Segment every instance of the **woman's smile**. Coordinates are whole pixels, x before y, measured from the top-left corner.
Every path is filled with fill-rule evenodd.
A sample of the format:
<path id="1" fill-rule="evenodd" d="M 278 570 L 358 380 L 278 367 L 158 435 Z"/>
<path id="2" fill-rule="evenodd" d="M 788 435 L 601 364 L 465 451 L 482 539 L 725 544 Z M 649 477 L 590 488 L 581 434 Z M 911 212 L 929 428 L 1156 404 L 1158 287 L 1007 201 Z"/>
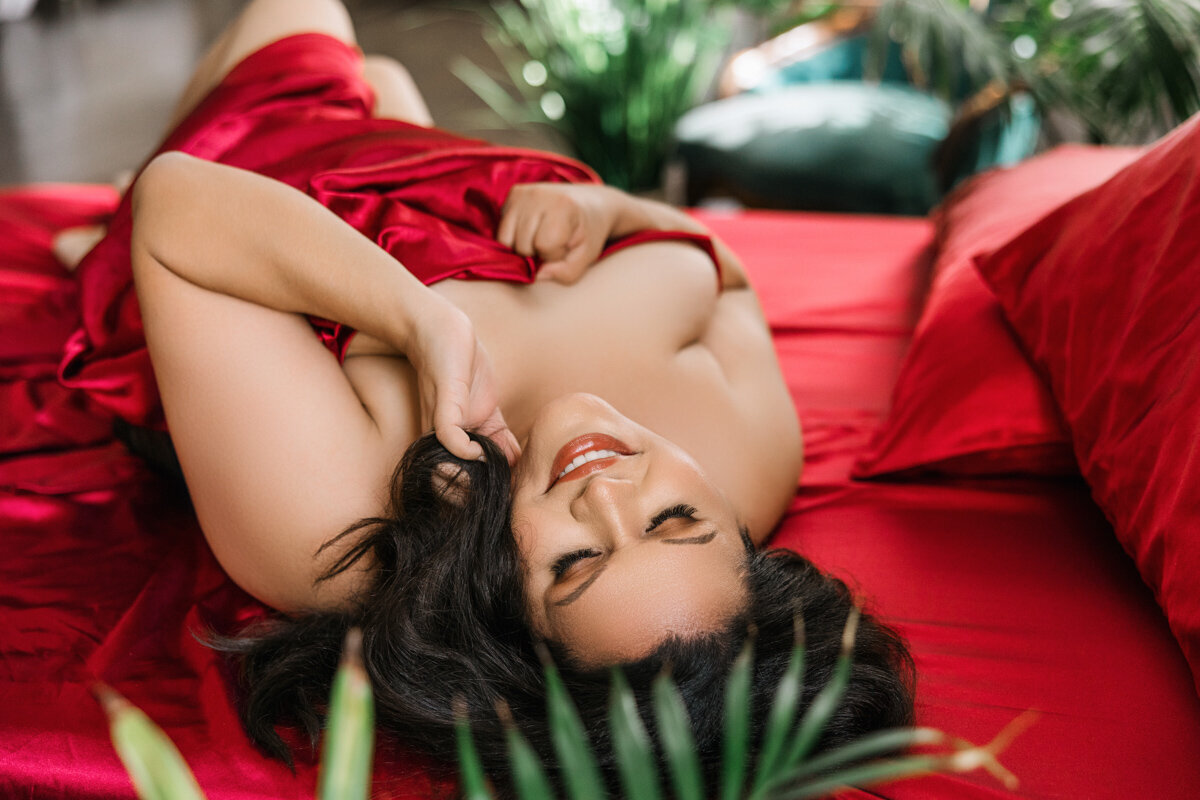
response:
<path id="1" fill-rule="evenodd" d="M 604 469 L 615 463 L 619 458 L 634 455 L 635 451 L 623 442 L 607 434 L 589 433 L 577 437 L 566 443 L 558 452 L 553 462 L 550 473 L 550 481 L 547 491 L 560 481 L 575 480 Z"/>

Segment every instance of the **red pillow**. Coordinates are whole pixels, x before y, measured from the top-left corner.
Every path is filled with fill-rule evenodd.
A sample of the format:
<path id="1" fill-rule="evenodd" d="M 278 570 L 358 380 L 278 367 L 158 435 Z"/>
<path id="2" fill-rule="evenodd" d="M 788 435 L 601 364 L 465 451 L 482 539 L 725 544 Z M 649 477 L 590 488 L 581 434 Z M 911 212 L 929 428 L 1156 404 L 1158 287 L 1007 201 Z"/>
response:
<path id="1" fill-rule="evenodd" d="M 1200 688 L 1200 184 L 1200 114 L 1108 181 L 1056 210 L 999 251 L 976 262 L 1028 352 L 1046 372 L 1072 436 L 1076 457 L 1094 496 L 1164 610 Z"/>
<path id="2" fill-rule="evenodd" d="M 896 384 L 888 417 L 855 467 L 853 477 L 868 478 L 898 473 L 927 472 L 956 475 L 1032 474 L 1047 475 L 1075 473 L 1069 438 L 1048 388 L 1020 351 L 994 297 L 976 271 L 972 258 L 995 251 L 1057 206 L 1102 182 L 1142 153 L 1141 149 L 1064 146 L 1010 169 L 987 172 L 958 189 L 935 213 L 939 241 L 933 286 Z"/>

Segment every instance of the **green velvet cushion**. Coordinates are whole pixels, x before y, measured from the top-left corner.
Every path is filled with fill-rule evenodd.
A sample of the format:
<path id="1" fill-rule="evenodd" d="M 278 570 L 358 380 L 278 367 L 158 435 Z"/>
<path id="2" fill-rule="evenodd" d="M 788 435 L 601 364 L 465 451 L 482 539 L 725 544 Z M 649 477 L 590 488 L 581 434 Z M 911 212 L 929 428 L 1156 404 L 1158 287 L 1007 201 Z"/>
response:
<path id="1" fill-rule="evenodd" d="M 925 214 L 937 201 L 939 195 L 930 162 L 933 151 L 948 131 L 953 112 L 945 102 L 911 87 L 894 84 L 867 84 L 857 81 L 837 81 L 784 87 L 762 93 L 744 94 L 697 107 L 683 117 L 676 128 L 678 152 L 687 169 L 690 202 L 708 195 L 731 195 L 753 206 L 874 213 Z"/>

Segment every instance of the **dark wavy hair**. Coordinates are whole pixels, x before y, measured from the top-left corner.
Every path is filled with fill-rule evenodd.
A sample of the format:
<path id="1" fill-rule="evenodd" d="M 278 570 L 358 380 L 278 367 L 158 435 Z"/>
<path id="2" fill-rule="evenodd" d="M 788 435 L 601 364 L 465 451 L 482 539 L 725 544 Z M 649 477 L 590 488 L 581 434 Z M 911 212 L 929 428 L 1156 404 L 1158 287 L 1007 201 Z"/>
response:
<path id="1" fill-rule="evenodd" d="M 502 793 L 508 793 L 504 728 L 494 709 L 503 699 L 515 722 L 554 773 L 539 644 L 527 623 L 520 556 L 510 526 L 510 470 L 502 454 L 486 437 L 471 435 L 485 448 L 486 461 L 462 461 L 451 455 L 429 434 L 412 445 L 396 470 L 388 516 L 363 520 L 327 544 L 351 542 L 349 549 L 326 573 L 325 580 L 368 558 L 373 567 L 369 585 L 347 611 L 274 616 L 216 645 L 236 658 L 242 686 L 241 719 L 250 736 L 266 753 L 290 762 L 291 753 L 274 727 L 280 723 L 302 729 L 315 744 L 344 635 L 352 625 L 362 629 L 364 663 L 374 687 L 377 724 L 406 744 L 444 761 L 455 749 L 454 706 L 466 707 L 483 763 Z M 802 618 L 806 648 L 806 678 L 799 715 L 830 677 L 840 649 L 843 626 L 855 602 L 845 584 L 789 550 L 757 551 L 744 531 L 747 606 L 720 630 L 691 638 L 667 637 L 648 657 L 622 666 L 653 736 L 653 715 L 648 712 L 651 682 L 668 664 L 691 718 L 706 781 L 712 787 L 719 766 L 725 680 L 748 635 L 755 635 L 751 742 L 757 741 L 777 684 L 790 660 L 796 618 Z M 898 635 L 865 613 L 859 625 L 849 686 L 820 744 L 823 749 L 841 744 L 872 730 L 908 724 L 912 716 L 912 661 Z M 610 669 L 583 666 L 555 642 L 546 642 L 581 716 L 605 776 L 615 782 L 615 765 L 607 728 Z M 461 471 L 466 480 L 446 481 L 446 463 Z"/>

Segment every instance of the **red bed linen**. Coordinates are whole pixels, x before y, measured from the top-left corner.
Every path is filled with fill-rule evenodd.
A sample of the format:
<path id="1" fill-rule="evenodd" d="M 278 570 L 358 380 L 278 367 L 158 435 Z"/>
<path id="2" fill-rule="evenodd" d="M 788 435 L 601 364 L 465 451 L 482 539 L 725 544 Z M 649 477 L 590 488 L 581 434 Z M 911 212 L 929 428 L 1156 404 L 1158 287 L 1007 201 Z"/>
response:
<path id="1" fill-rule="evenodd" d="M 918 670 L 917 721 L 982 744 L 1023 711 L 1036 708 L 1041 715 L 1001 758 L 1023 782 L 1017 796 L 1037 798 L 1191 798 L 1200 782 L 1200 705 L 1186 664 L 1159 608 L 1080 479 L 927 480 L 920 483 L 854 482 L 848 475 L 885 411 L 917 305 L 903 305 L 924 284 L 922 247 L 931 230 L 924 221 L 853 217 L 749 214 L 737 219 L 704 218 L 743 255 L 776 332 L 778 352 L 804 426 L 806 457 L 799 493 L 772 544 L 796 549 L 849 582 L 869 605 L 896 624 L 912 645 Z M 936 776 L 898 783 L 861 795 L 894 798 L 980 798 L 1012 796 L 986 774 Z"/>
<path id="2" fill-rule="evenodd" d="M 921 220 L 757 213 L 704 218 L 743 255 L 773 325 L 787 378 L 804 422 L 808 461 L 799 494 L 775 543 L 795 547 L 846 577 L 911 639 L 919 666 L 919 720 L 976 741 L 988 739 L 1023 708 L 1039 707 L 1045 714 L 1003 757 L 1032 797 L 1185 797 L 1200 780 L 1200 706 L 1167 625 L 1080 484 L 1037 482 L 854 484 L 846 476 L 884 412 L 922 291 L 931 228 Z M 295 775 L 254 753 L 236 723 L 225 666 L 191 634 L 260 612 L 255 604 L 226 580 L 205 546 L 184 498 L 122 453 L 110 438 L 105 415 L 45 379 L 57 364 L 52 354 L 68 327 L 51 320 L 71 311 L 71 286 L 47 250 L 53 227 L 94 218 L 111 200 L 84 193 L 88 201 L 64 216 L 38 217 L 55 199 L 43 193 L 33 202 L 0 194 L 0 207 L 24 209 L 16 222 L 35 244 L 17 252 L 11 236 L 0 237 L 0 432 L 0 797 L 131 798 L 133 792 L 110 746 L 102 715 L 86 689 L 99 677 L 148 711 L 175 739 L 211 798 L 311 798 L 315 769 L 303 763 Z M 987 776 L 925 778 L 879 790 L 886 798 L 1006 797 Z M 388 751 L 376 776 L 376 797 L 424 797 L 439 789 L 415 758 Z"/>

